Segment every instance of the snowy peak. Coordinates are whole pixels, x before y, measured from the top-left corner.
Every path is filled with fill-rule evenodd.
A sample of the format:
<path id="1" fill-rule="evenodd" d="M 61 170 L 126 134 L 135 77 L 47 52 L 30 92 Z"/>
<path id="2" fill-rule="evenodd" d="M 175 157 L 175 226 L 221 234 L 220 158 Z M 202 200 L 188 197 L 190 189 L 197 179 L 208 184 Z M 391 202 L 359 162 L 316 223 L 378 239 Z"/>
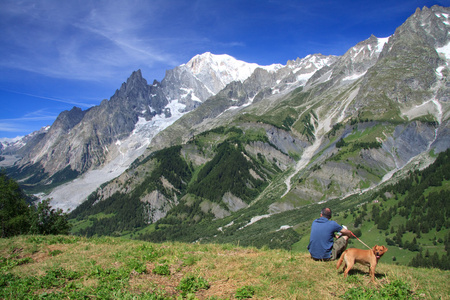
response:
<path id="1" fill-rule="evenodd" d="M 261 66 L 255 63 L 249 63 L 238 60 L 229 55 L 218 55 L 207 52 L 195 56 L 188 62 L 166 72 L 166 75 L 161 84 L 164 94 L 169 101 L 177 101 L 185 106 L 184 112 L 190 111 L 197 107 L 208 98 L 215 95 L 226 87 L 230 83 L 236 81 L 244 82 L 253 74 L 256 69 L 260 68 L 272 73 L 284 67 L 279 64 L 267 66 Z"/>
<path id="2" fill-rule="evenodd" d="M 243 81 L 250 77 L 256 68 L 262 68 L 268 71 L 275 71 L 284 66 L 277 64 L 267 66 L 261 66 L 255 63 L 249 63 L 235 59 L 234 57 L 225 54 L 217 55 L 207 52 L 203 54 L 194 56 L 186 65 L 197 78 L 202 81 L 207 81 L 213 78 L 219 79 L 223 84 L 222 88 L 233 81 Z M 216 94 L 219 91 L 215 91 Z"/>
<path id="3" fill-rule="evenodd" d="M 388 41 L 390 37 L 384 38 L 378 38 L 372 35 L 370 38 L 359 43 L 347 51 L 340 59 L 336 70 L 332 73 L 341 74 L 341 82 L 351 82 L 364 76 L 369 68 L 376 64 L 385 45 Z"/>
<path id="4" fill-rule="evenodd" d="M 435 13 L 436 17 L 437 17 L 441 20 L 444 25 L 449 26 L 450 26 L 450 15 L 448 13 L 438 12 L 439 13 Z"/>
<path id="5" fill-rule="evenodd" d="M 428 44 L 434 47 L 442 47 L 450 41 L 450 8 L 438 6 L 437 5 L 430 8 L 425 7 L 421 10 L 418 8 L 414 14 L 406 20 L 406 22 L 396 29 L 394 36 L 407 35 L 409 39 L 419 37 L 425 41 Z"/>
<path id="6" fill-rule="evenodd" d="M 322 67 L 330 65 L 331 63 L 335 61 L 336 57 L 334 56 L 325 56 L 321 54 L 315 54 L 311 55 L 308 55 L 304 58 L 300 59 L 301 58 L 298 58 L 294 61 L 291 60 L 287 62 L 287 67 L 293 69 L 294 73 L 298 72 L 299 71 L 305 72 L 309 72 L 317 70 L 322 68 Z"/>
<path id="7" fill-rule="evenodd" d="M 248 63 L 236 59 L 231 56 L 223 54 L 224 55 L 215 55 L 209 52 L 203 54 L 194 56 L 186 65 L 189 67 L 193 74 L 199 77 L 202 77 L 206 75 L 215 75 L 219 78 L 226 84 L 237 80 L 242 81 L 248 78 L 258 66 L 257 64 Z"/>
<path id="8" fill-rule="evenodd" d="M 389 38 L 378 38 L 372 35 L 369 39 L 359 43 L 347 51 L 346 55 L 350 56 L 354 61 L 360 61 L 377 54 L 381 53 L 385 43 L 387 42 Z"/>
<path id="9" fill-rule="evenodd" d="M 307 80 L 313 76 L 315 72 L 321 69 L 326 66 L 330 66 L 332 64 L 337 60 L 337 56 L 327 56 L 320 54 L 315 54 L 309 55 L 302 59 L 298 58 L 294 61 L 291 60 L 287 62 L 286 67 L 292 70 L 296 77 L 296 81 L 303 85 L 307 82 Z"/>
<path id="10" fill-rule="evenodd" d="M 359 63 L 372 60 L 372 58 L 377 58 L 382 51 L 384 46 L 389 39 L 389 37 L 385 38 L 378 38 L 372 35 L 369 39 L 361 42 L 351 48 L 344 54 L 344 58 L 351 60 L 355 63 Z"/>
<path id="11" fill-rule="evenodd" d="M 0 163 L 0 167 L 8 167 L 15 163 L 19 158 L 21 156 L 29 151 L 41 140 L 50 129 L 50 126 L 45 126 L 39 130 L 31 133 L 23 137 L 19 137 L 11 139 L 4 139 L 0 140 L 0 155 L 4 157 L 6 156 L 6 161 Z"/>

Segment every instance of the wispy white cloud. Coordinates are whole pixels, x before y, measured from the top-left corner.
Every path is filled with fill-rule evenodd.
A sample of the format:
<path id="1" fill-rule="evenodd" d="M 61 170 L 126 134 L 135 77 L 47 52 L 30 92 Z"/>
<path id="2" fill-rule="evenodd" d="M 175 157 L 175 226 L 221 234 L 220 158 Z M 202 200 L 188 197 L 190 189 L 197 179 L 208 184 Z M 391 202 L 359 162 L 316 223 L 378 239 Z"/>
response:
<path id="1" fill-rule="evenodd" d="M 21 117 L 8 119 L 0 119 L 0 132 L 18 133 L 22 134 L 25 132 L 30 133 L 36 130 L 36 123 L 48 122 L 49 125 L 56 119 L 56 115 L 52 114 L 48 114 L 44 111 L 40 110 L 25 115 Z"/>
<path id="2" fill-rule="evenodd" d="M 2 90 L 20 95 L 29 96 L 29 97 L 41 99 L 53 101 L 68 104 L 75 105 L 75 106 L 88 108 L 94 106 L 95 104 L 76 101 L 71 100 L 45 96 L 22 92 L 6 89 L 2 89 Z"/>
<path id="3" fill-rule="evenodd" d="M 26 131 L 31 132 L 29 127 L 23 124 L 12 122 L 6 122 L 2 120 L 0 120 L 0 131 L 11 133 L 17 133 L 28 132 Z"/>
<path id="4" fill-rule="evenodd" d="M 229 48 L 245 46 L 244 42 L 237 40 L 226 40 L 216 39 L 214 35 L 224 30 L 232 32 L 237 28 L 222 27 L 213 29 L 227 17 L 226 12 L 211 11 L 214 5 L 201 2 L 197 5 L 180 0 L 165 1 L 161 0 L 101 1 L 43 1 L 25 0 L 23 1 L 0 1 L 0 67 L 23 70 L 55 78 L 101 81 L 126 76 L 136 69 L 169 69 L 185 62 L 193 56 L 203 51 L 211 51 L 215 48 Z M 208 26 L 207 21 L 211 15 L 217 20 L 212 26 Z M 225 4 L 217 2 L 223 8 Z"/>
<path id="5" fill-rule="evenodd" d="M 173 66 L 176 62 L 170 53 L 170 49 L 160 48 L 158 44 L 150 44 L 152 32 L 145 16 L 161 19 L 153 13 L 155 1 L 101 1 L 89 2 L 67 1 L 7 1 L 0 4 L 0 43 L 0 66 L 43 74 L 50 77 L 89 80 L 100 80 L 114 77 L 124 72 L 129 73 L 134 69 L 142 67 L 151 67 L 156 64 Z"/>
<path id="6" fill-rule="evenodd" d="M 7 125 L 7 122 L 14 123 L 28 121 L 38 121 L 53 120 L 58 116 L 56 115 L 48 112 L 44 109 L 40 109 L 32 112 L 27 113 L 20 117 L 16 118 L 0 119 L 0 122 L 2 122 Z"/>

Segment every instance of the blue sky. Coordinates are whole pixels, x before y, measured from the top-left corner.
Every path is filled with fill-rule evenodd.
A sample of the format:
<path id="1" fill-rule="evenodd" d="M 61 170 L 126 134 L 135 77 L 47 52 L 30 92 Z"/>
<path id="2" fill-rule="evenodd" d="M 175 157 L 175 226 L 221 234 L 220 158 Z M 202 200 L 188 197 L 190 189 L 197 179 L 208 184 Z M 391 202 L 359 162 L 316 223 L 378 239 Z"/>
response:
<path id="1" fill-rule="evenodd" d="M 373 34 L 378 37 L 388 37 L 419 7 L 435 5 L 450 6 L 450 0 L 433 1 L 399 0 L 356 1 L 338 0 L 321 1 L 289 0 L 128 0 L 87 0 L 83 1 L 65 0 L 0 0 L 0 138 L 11 138 L 25 135 L 53 123 L 59 113 L 77 106 L 84 110 L 99 103 L 104 99 L 109 99 L 134 70 L 141 69 L 144 77 L 150 83 L 155 79 L 162 80 L 166 71 L 186 62 L 194 56 L 208 51 L 217 54 L 228 54 L 240 60 L 265 65 L 276 63 L 284 64 L 289 60 L 315 53 L 342 55 L 351 47 Z"/>

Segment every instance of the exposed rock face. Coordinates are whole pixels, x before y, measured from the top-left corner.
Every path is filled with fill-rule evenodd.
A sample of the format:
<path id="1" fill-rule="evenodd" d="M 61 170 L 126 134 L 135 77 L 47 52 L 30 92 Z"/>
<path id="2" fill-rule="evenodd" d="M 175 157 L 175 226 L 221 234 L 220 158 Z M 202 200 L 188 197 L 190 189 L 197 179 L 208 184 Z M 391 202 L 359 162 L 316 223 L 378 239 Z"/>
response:
<path id="1" fill-rule="evenodd" d="M 27 153 L 36 146 L 37 143 L 45 136 L 48 131 L 50 127 L 44 127 L 39 130 L 32 133 L 16 141 L 12 142 L 0 143 L 0 153 L 3 155 L 17 155 L 19 156 Z"/>
<path id="2" fill-rule="evenodd" d="M 86 111 L 74 107 L 71 111 L 62 112 L 46 134 L 22 159 L 21 165 L 34 164 L 39 164 L 50 176 L 67 167 L 82 173 L 91 168 L 100 166 L 105 163 L 109 149 L 114 147 L 115 142 L 128 136 L 134 129 L 139 117 L 150 118 L 163 108 L 167 102 L 161 92 L 155 91 L 158 87 L 148 86 L 140 71 L 135 71 L 130 77 L 112 97 L 110 101 L 103 101 L 100 106 L 94 107 Z M 148 108 L 153 107 L 153 114 Z"/>
<path id="3" fill-rule="evenodd" d="M 222 200 L 227 206 L 230 211 L 235 212 L 239 210 L 248 206 L 248 204 L 243 201 L 239 198 L 228 192 L 223 196 Z"/>
<path id="4" fill-rule="evenodd" d="M 201 202 L 200 205 L 201 210 L 205 213 L 212 213 L 215 217 L 216 219 L 220 219 L 226 217 L 230 215 L 230 212 L 222 207 L 217 203 L 212 202 L 207 200 L 205 200 Z"/>
<path id="5" fill-rule="evenodd" d="M 144 212 L 148 218 L 148 224 L 153 223 L 164 217 L 171 208 L 177 204 L 178 204 L 178 200 L 172 201 L 171 199 L 167 199 L 163 194 L 156 190 L 147 195 L 140 200 L 144 203 Z"/>
<path id="6" fill-rule="evenodd" d="M 57 118 L 54 123 L 52 127 L 56 129 L 60 130 L 64 132 L 67 132 L 77 125 L 83 118 L 86 112 L 81 110 L 81 108 L 75 107 L 74 107 L 69 111 L 63 111 Z"/>
<path id="7" fill-rule="evenodd" d="M 397 159 L 396 163 L 398 167 L 404 166 L 410 159 L 427 150 L 435 137 L 435 127 L 427 125 L 413 122 L 405 126 L 397 126 L 392 137 L 389 138 L 383 143 L 387 148 L 396 149 L 396 155 Z"/>
<path id="8" fill-rule="evenodd" d="M 450 148 L 450 120 L 448 120 L 448 119 L 443 122 L 442 122 L 440 127 L 437 130 L 436 138 L 433 142 L 431 146 L 431 148 L 435 148 L 437 153 L 442 152 L 449 148 Z"/>
<path id="9" fill-rule="evenodd" d="M 371 103 L 373 113 L 383 117 L 394 106 L 404 107 L 405 105 L 420 104 L 435 97 L 434 88 L 438 80 L 436 70 L 445 63 L 438 53 L 436 49 L 450 42 L 449 35 L 450 26 L 445 16 L 450 12 L 448 8 L 434 7 L 430 9 L 426 8 L 419 10 L 407 20 L 403 25 L 399 27 L 384 48 L 376 65 L 368 71 L 359 95 L 359 100 L 353 104 L 359 107 L 368 107 L 367 103 Z"/>
<path id="10" fill-rule="evenodd" d="M 307 82 L 305 86 L 306 90 L 311 89 L 318 84 L 322 84 L 321 88 L 315 93 L 322 93 L 331 88 L 349 84 L 363 77 L 370 68 L 376 64 L 384 46 L 388 39 L 386 38 L 377 38 L 373 35 L 368 39 L 361 42 L 351 48 L 342 56 L 338 58 L 331 64 L 322 68 L 311 77 Z"/>
<path id="11" fill-rule="evenodd" d="M 279 150 L 288 155 L 290 152 L 295 153 L 301 153 L 303 150 L 309 143 L 306 142 L 299 139 L 285 131 L 274 127 L 269 127 L 266 132 L 270 142 L 275 145 L 276 145 Z"/>
<path id="12" fill-rule="evenodd" d="M 259 154 L 264 156 L 268 160 L 276 164 L 281 170 L 285 170 L 294 164 L 294 161 L 289 155 L 285 154 L 266 143 L 260 142 L 253 142 L 246 146 L 246 151 L 255 156 Z"/>

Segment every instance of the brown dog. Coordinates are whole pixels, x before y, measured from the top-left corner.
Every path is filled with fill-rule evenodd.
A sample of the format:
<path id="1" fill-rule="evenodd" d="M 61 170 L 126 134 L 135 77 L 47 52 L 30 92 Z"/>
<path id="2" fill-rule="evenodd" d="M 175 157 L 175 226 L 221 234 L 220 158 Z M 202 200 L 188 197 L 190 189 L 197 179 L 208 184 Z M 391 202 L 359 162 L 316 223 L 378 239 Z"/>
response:
<path id="1" fill-rule="evenodd" d="M 337 264 L 337 268 L 338 270 L 343 261 L 345 261 L 344 266 L 344 278 L 346 278 L 348 273 L 353 266 L 355 262 L 361 263 L 361 264 L 369 266 L 369 271 L 371 278 L 372 282 L 375 283 L 375 268 L 379 259 L 388 249 L 384 246 L 380 246 L 376 245 L 370 250 L 365 250 L 353 248 L 349 248 L 343 252 Z"/>

